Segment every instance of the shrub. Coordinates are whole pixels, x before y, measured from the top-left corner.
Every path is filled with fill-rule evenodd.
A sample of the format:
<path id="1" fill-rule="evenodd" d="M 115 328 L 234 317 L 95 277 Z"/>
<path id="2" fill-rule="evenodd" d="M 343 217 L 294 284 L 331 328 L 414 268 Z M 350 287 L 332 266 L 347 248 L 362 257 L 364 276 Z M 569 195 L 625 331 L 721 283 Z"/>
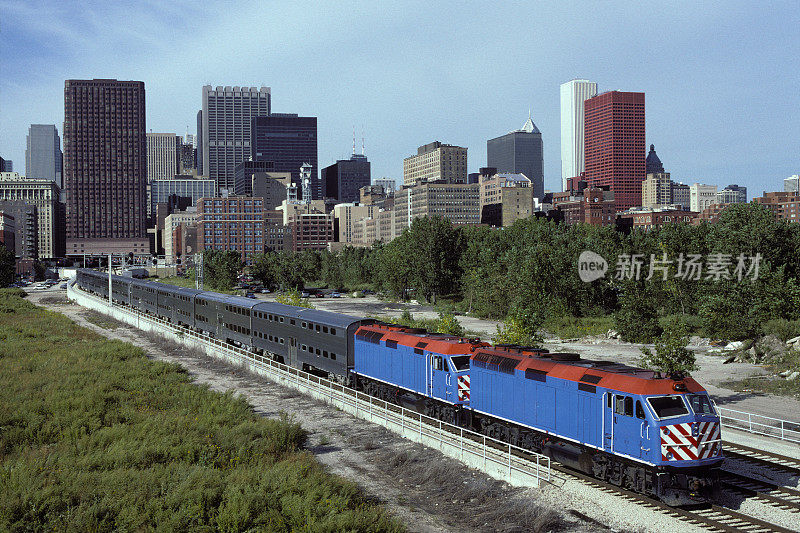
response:
<path id="1" fill-rule="evenodd" d="M 795 337 L 800 336 L 800 320 L 773 319 L 764 323 L 762 327 L 765 335 L 774 335 L 781 339 L 783 342 Z"/>

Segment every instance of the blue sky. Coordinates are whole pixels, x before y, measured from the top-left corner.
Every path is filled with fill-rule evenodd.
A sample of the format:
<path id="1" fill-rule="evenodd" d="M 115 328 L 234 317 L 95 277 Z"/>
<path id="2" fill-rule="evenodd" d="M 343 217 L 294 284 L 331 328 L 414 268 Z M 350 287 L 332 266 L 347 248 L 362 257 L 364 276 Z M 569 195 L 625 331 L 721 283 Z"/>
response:
<path id="1" fill-rule="evenodd" d="M 652 143 L 674 180 L 748 186 L 750 197 L 764 190 L 781 190 L 783 177 L 800 172 L 800 8 L 798 2 L 494 2 L 288 2 L 264 1 L 204 2 L 51 2 L 0 0 L 0 156 L 14 160 L 15 170 L 24 172 L 25 137 L 30 123 L 54 123 L 62 131 L 64 79 L 105 78 L 144 80 L 146 88 L 148 130 L 194 134 L 203 84 L 271 86 L 273 111 L 318 116 L 320 167 L 350 154 L 354 125 L 360 152 L 362 127 L 374 177 L 402 178 L 402 160 L 433 139 L 468 147 L 469 171 L 485 166 L 486 140 L 522 126 L 530 108 L 545 145 L 545 187 L 560 190 L 559 83 L 580 76 L 597 82 L 601 91 L 614 89 L 646 92 L 647 145 Z"/>

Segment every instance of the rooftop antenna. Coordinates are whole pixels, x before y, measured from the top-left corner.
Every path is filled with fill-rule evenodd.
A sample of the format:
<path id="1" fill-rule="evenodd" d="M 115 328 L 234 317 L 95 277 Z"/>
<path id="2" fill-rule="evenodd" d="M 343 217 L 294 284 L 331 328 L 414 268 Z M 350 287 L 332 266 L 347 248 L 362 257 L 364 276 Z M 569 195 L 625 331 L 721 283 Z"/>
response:
<path id="1" fill-rule="evenodd" d="M 356 153 L 356 141 L 355 130 L 355 126 L 353 126 L 353 142 L 352 155 L 355 155 Z"/>
<path id="2" fill-rule="evenodd" d="M 365 155 L 365 151 L 364 144 L 365 146 L 364 131 L 364 126 L 362 123 L 362 155 Z"/>

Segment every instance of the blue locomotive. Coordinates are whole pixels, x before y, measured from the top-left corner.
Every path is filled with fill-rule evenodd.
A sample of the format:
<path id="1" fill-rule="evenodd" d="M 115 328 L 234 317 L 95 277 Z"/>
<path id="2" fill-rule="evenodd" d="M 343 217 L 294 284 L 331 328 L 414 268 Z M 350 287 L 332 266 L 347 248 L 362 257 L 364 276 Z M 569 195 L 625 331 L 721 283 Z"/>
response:
<path id="1" fill-rule="evenodd" d="M 671 376 L 606 361 L 582 360 L 578 355 L 510 345 L 492 346 L 479 340 L 444 335 L 349 316 L 127 278 L 112 276 L 111 287 L 113 301 L 259 353 L 268 354 L 288 365 L 338 381 L 386 401 L 413 408 L 429 416 L 546 455 L 563 464 L 625 488 L 657 498 L 672 506 L 706 501 L 714 489 L 719 465 L 723 462 L 719 417 L 706 391 L 691 377 Z M 77 275 L 78 286 L 108 299 L 109 276 L 82 268 Z"/>

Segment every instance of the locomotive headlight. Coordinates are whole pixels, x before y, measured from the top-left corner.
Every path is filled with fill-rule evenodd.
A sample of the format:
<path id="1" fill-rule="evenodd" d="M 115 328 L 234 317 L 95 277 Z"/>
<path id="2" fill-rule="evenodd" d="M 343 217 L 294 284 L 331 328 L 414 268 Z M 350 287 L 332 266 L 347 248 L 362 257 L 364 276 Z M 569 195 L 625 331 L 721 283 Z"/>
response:
<path id="1" fill-rule="evenodd" d="M 667 458 L 670 460 L 673 459 L 673 455 L 672 452 L 668 452 L 667 454 Z"/>
<path id="2" fill-rule="evenodd" d="M 667 427 L 663 427 L 662 430 L 662 431 L 665 435 L 669 435 L 670 433 L 669 429 Z"/>

